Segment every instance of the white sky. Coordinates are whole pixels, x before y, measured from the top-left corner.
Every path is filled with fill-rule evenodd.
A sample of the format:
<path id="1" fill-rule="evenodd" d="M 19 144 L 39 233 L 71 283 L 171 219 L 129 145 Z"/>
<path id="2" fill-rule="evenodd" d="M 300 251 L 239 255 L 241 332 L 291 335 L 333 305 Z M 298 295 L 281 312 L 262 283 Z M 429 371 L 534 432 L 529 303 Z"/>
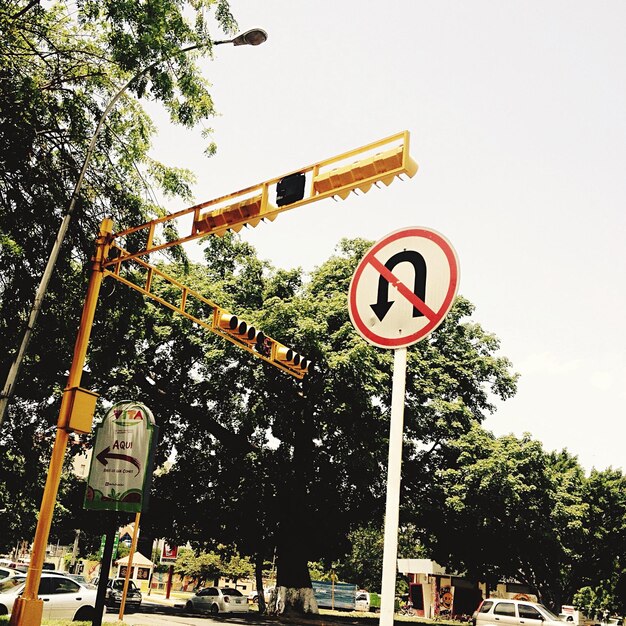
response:
<path id="1" fill-rule="evenodd" d="M 455 245 L 461 266 L 461 292 L 476 305 L 475 319 L 501 339 L 503 352 L 522 375 L 517 396 L 501 406 L 485 425 L 497 434 L 529 432 L 549 449 L 569 448 L 586 468 L 624 467 L 626 376 L 624 325 L 626 158 L 626 4 L 622 1 L 547 0 L 543 2 L 402 0 L 385 3 L 368 0 L 230 0 L 241 31 L 260 26 L 270 34 L 267 43 L 257 47 L 216 47 L 214 60 L 203 65 L 220 116 L 211 122 L 219 153 L 207 160 L 199 131 L 189 133 L 163 123 L 152 156 L 198 173 L 195 202 L 207 201 L 407 129 L 411 132 L 411 154 L 421 167 L 414 179 L 340 202 L 326 200 L 279 215 L 275 221 L 241 233 L 276 267 L 300 266 L 309 271 L 329 257 L 342 236 L 378 239 L 398 228 L 417 225 L 437 229 Z M 169 210 L 185 208 L 171 202 Z"/>

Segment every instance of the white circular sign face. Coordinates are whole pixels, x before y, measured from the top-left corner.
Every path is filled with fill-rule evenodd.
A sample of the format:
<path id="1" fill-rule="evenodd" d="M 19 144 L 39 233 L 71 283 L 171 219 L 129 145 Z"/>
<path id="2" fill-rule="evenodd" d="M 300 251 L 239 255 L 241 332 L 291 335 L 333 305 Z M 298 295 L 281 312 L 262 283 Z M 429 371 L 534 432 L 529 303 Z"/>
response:
<path id="1" fill-rule="evenodd" d="M 348 299 L 350 317 L 358 333 L 371 344 L 385 348 L 398 348 L 408 346 L 426 337 L 441 323 L 452 306 L 459 285 L 459 267 L 456 253 L 447 239 L 435 231 L 421 227 L 410 227 L 393 232 L 378 241 L 366 254 L 357 267 L 350 285 Z"/>

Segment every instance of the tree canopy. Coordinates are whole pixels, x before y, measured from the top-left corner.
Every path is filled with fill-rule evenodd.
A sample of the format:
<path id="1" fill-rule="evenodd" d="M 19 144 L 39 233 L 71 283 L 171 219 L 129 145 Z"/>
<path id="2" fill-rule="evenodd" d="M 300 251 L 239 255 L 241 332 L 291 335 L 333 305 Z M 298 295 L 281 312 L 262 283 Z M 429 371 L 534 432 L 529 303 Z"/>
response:
<path id="1" fill-rule="evenodd" d="M 371 243 L 362 240 L 342 241 L 337 254 L 313 272 L 309 280 L 299 271 L 277 271 L 258 259 L 253 249 L 234 236 L 206 240 L 207 267 L 190 266 L 184 282 L 312 359 L 314 366 L 303 386 L 261 362 L 205 333 L 160 307 L 148 303 L 142 314 L 144 329 L 136 339 L 133 376 L 110 367 L 108 388 L 137 385 L 132 393 L 150 395 L 162 425 L 162 452 L 165 456 L 176 449 L 176 463 L 156 480 L 155 512 L 150 517 L 156 531 L 174 542 L 186 539 L 206 546 L 207 539 L 236 544 L 239 550 L 265 561 L 277 547 L 279 586 L 302 587 L 308 586 L 307 560 L 336 559 L 348 550 L 347 534 L 371 518 L 382 520 L 385 484 L 392 359 L 390 353 L 369 345 L 357 335 L 349 321 L 346 304 L 347 287 L 359 259 Z M 469 319 L 471 304 L 460 297 L 448 321 L 429 339 L 411 350 L 407 385 L 406 452 L 414 455 L 419 438 L 434 445 L 452 439 L 482 420 L 490 409 L 489 392 L 505 397 L 514 391 L 516 378 L 507 360 L 494 355 L 498 342 Z"/>
<path id="2" fill-rule="evenodd" d="M 11 520 L 1 540 L 12 546 L 19 539 L 31 538 L 38 502 L 32 503 L 29 494 L 40 493 L 50 450 L 50 439 L 58 413 L 60 393 L 71 357 L 95 235 L 101 220 L 110 214 L 119 227 L 126 227 L 164 213 L 155 198 L 162 193 L 189 199 L 192 174 L 158 161 L 150 153 L 150 140 L 156 129 L 136 98 L 140 95 L 163 103 L 174 122 L 190 126 L 214 113 L 206 79 L 197 71 L 196 57 L 211 54 L 210 29 L 231 32 L 237 27 L 225 0 L 149 0 L 140 4 L 118 0 L 39 3 L 31 0 L 8 0 L 0 5 L 0 335 L 3 339 L 0 372 L 3 381 L 18 349 L 28 312 L 92 137 L 110 100 L 133 76 L 137 77 L 108 116 L 98 138 L 78 201 L 5 423 L 0 432 L 0 474 L 6 481 L 0 489 L 0 508 L 11 512 Z M 116 303 L 114 317 L 132 324 L 136 300 L 131 297 Z M 93 342 L 96 353 L 112 351 L 124 359 L 124 348 L 109 336 L 101 343 Z M 73 440 L 72 453 L 83 451 L 83 441 Z M 198 49 L 181 55 L 179 50 L 192 47 Z"/>
<path id="3" fill-rule="evenodd" d="M 585 475 L 576 462 L 566 453 L 556 455 L 545 452 L 540 443 L 527 436 L 519 439 L 511 435 L 497 438 L 477 425 L 454 441 L 439 455 L 437 468 L 426 483 L 416 480 L 412 481 L 412 495 L 420 499 L 424 506 L 414 509 L 412 516 L 417 526 L 424 530 L 424 543 L 437 561 L 465 572 L 473 579 L 488 581 L 493 589 L 498 581 L 515 580 L 525 583 L 538 590 L 543 599 L 554 606 L 558 605 L 575 557 L 572 551 L 583 527 L 584 506 L 580 500 Z"/>

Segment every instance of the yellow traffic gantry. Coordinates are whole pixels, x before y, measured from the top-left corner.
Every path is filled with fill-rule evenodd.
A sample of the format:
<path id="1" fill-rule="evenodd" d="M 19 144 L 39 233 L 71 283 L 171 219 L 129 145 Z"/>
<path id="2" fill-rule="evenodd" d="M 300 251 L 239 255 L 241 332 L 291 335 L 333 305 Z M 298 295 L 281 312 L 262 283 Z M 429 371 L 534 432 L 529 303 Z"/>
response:
<path id="1" fill-rule="evenodd" d="M 124 250 L 119 257 L 108 264 L 136 258 L 208 235 L 222 236 L 229 231 L 238 232 L 245 226 L 254 227 L 264 220 L 272 221 L 282 212 L 328 198 L 347 198 L 350 192 L 358 189 L 364 193 L 380 182 L 388 186 L 395 178 L 413 178 L 419 167 L 409 154 L 409 131 L 399 133 L 238 191 L 188 208 L 114 234 L 115 243 L 120 249 L 129 248 L 126 242 L 132 239 L 135 243 L 133 252 Z M 168 241 L 163 237 L 159 237 L 159 230 L 167 225 L 175 226 L 182 235 L 177 239 Z M 189 215 L 192 219 L 189 227 Z"/>

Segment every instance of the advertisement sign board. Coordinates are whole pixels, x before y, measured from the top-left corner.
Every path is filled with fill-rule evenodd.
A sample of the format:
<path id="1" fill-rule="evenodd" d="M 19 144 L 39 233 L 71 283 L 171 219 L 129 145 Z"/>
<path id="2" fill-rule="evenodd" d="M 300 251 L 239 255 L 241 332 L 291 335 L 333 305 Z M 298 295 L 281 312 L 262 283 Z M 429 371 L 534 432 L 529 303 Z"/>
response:
<path id="1" fill-rule="evenodd" d="M 150 483 L 152 468 L 152 454 L 157 428 L 151 411 L 144 405 L 136 402 L 124 401 L 113 406 L 107 413 L 102 423 L 97 427 L 84 504 L 84 509 L 99 510 L 113 510 L 135 513 L 141 511 L 146 499 L 146 488 Z"/>
<path id="2" fill-rule="evenodd" d="M 160 564 L 172 564 L 176 561 L 178 554 L 178 546 L 169 546 L 166 542 L 163 546 L 160 559 Z"/>

